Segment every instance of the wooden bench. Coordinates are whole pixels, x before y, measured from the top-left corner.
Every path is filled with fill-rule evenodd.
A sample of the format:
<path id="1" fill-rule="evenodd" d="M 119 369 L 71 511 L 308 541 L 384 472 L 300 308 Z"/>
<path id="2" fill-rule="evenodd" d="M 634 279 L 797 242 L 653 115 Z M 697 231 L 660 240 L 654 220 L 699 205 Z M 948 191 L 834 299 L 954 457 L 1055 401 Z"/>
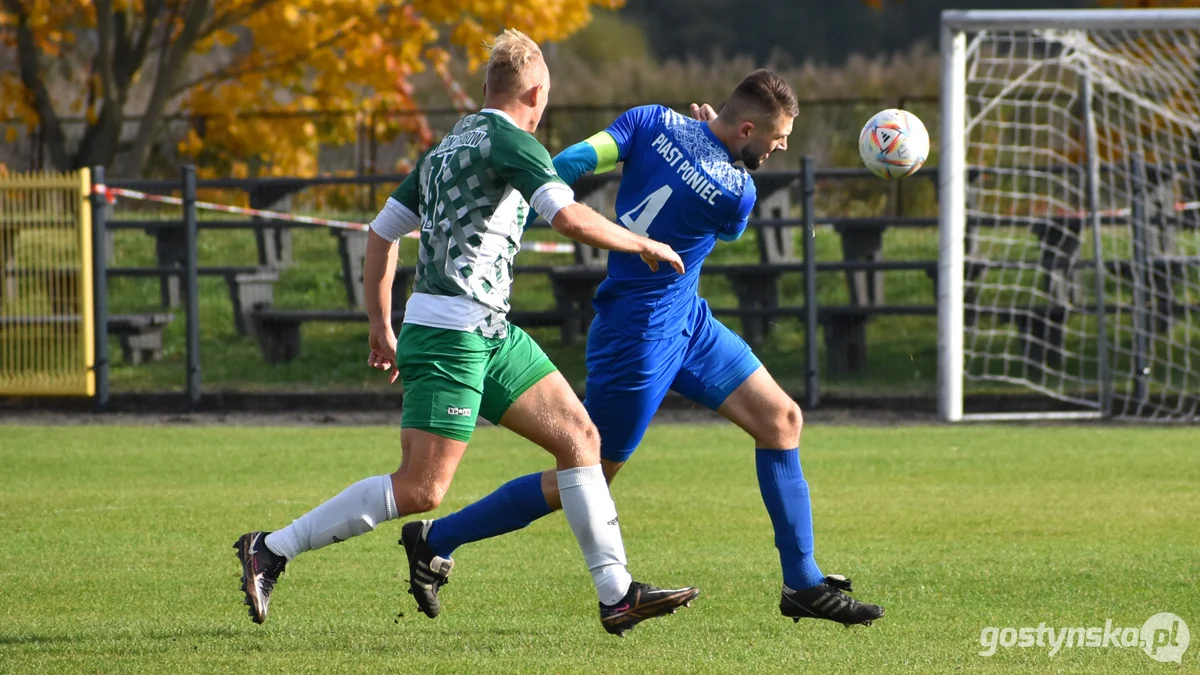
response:
<path id="1" fill-rule="evenodd" d="M 301 354 L 301 343 L 300 334 L 302 324 L 312 322 L 336 322 L 368 323 L 367 312 L 358 310 L 295 310 L 265 309 L 254 313 L 255 332 L 266 364 L 275 365 L 292 361 Z M 392 315 L 393 326 L 399 326 L 403 320 L 403 311 Z"/>
<path id="2" fill-rule="evenodd" d="M 332 310 L 288 310 L 270 309 L 255 312 L 256 332 L 265 362 L 271 365 L 290 362 L 301 354 L 301 327 L 306 323 L 319 322 L 342 323 L 369 323 L 366 311 L 348 309 Z M 564 319 L 555 312 L 511 311 L 508 316 L 510 322 L 523 328 L 560 326 Z M 392 313 L 392 326 L 396 328 L 402 326 L 404 314 L 402 309 Z"/>
<path id="3" fill-rule="evenodd" d="M 870 318 L 878 316 L 937 316 L 937 305 L 900 305 L 880 306 L 830 305 L 817 307 L 818 323 L 822 326 L 826 350 L 825 370 L 828 375 L 837 376 L 858 373 L 865 367 L 867 355 L 866 326 Z M 807 314 L 806 308 L 801 306 L 755 308 L 711 308 L 715 316 L 736 316 L 744 320 L 748 316 L 757 316 L 765 320 L 787 317 L 803 320 Z"/>
<path id="4" fill-rule="evenodd" d="M 758 346 L 767 336 L 773 319 L 783 317 L 804 317 L 803 307 L 780 306 L 779 283 L 783 273 L 805 272 L 805 263 L 781 263 L 773 265 L 753 264 L 704 265 L 701 276 L 721 275 L 729 279 L 737 301 L 737 308 L 714 308 L 714 315 L 736 316 L 742 324 L 742 337 L 753 346 Z M 833 374 L 857 373 L 866 362 L 866 324 L 870 317 L 880 315 L 926 315 L 937 312 L 931 307 L 892 306 L 855 303 L 852 295 L 852 305 L 827 311 L 823 306 L 818 313 L 825 332 L 829 372 Z M 597 288 L 607 275 L 606 269 L 586 266 L 553 267 L 547 270 L 555 295 L 557 315 L 564 318 L 562 337 L 564 345 L 573 345 L 579 337 L 585 337 L 594 312 L 591 303 Z M 816 265 L 818 272 L 846 271 L 849 275 L 868 268 L 873 273 L 907 270 L 921 271 L 933 280 L 936 275 L 937 261 L 850 261 L 846 262 L 823 262 Z"/>
<path id="5" fill-rule="evenodd" d="M 233 311 L 233 318 L 236 331 L 240 335 L 250 334 L 254 327 L 250 317 L 254 311 L 271 307 L 274 299 L 274 284 L 278 281 L 279 273 L 274 270 L 257 267 L 199 267 L 197 271 L 198 276 L 220 276 L 225 280 Z M 67 315 L 78 311 L 78 268 L 35 268 L 11 266 L 5 270 L 5 274 L 12 284 L 14 297 L 21 279 L 34 279 L 46 290 L 54 315 Z M 186 271 L 181 268 L 108 267 L 107 272 L 109 278 L 124 277 L 140 278 L 169 276 L 173 278 L 181 277 Z"/>
<path id="6" fill-rule="evenodd" d="M 804 316 L 781 306 L 779 294 L 780 280 L 783 274 L 806 271 L 805 263 L 786 263 L 773 265 L 711 265 L 704 268 L 701 274 L 722 275 L 729 279 L 738 303 L 737 309 L 723 309 L 721 313 L 738 317 L 742 324 L 742 337 L 753 346 L 757 346 L 768 336 L 773 317 Z M 895 311 L 882 303 L 883 298 L 865 297 L 851 293 L 848 308 L 857 308 L 862 311 L 843 309 L 828 312 L 821 321 L 825 332 L 830 374 L 857 373 L 865 363 L 866 325 L 869 318 L 876 315 L 927 314 L 925 308 L 914 310 L 905 306 L 893 306 Z M 861 273 L 877 275 L 893 271 L 920 271 L 932 279 L 936 276 L 937 261 L 831 261 L 816 263 L 816 272 L 844 271 L 848 277 Z"/>
<path id="7" fill-rule="evenodd" d="M 348 306 L 358 308 L 365 307 L 364 292 L 364 261 L 367 244 L 367 232 L 335 228 L 330 230 L 330 235 L 336 239 L 339 259 L 341 264 L 343 285 Z M 400 267 L 396 271 L 393 283 L 393 297 L 406 297 L 415 277 L 415 267 Z"/>
<path id="8" fill-rule="evenodd" d="M 147 362 L 161 360 L 163 356 L 163 329 L 174 320 L 174 315 L 169 313 L 152 313 L 148 314 L 124 314 L 108 316 L 107 334 L 118 337 L 125 363 L 132 365 L 139 365 Z M 0 318 L 0 329 L 21 326 L 45 326 L 54 327 L 77 324 L 82 320 L 78 314 L 23 317 L 6 316 Z"/>
<path id="9" fill-rule="evenodd" d="M 357 309 L 315 310 L 291 310 L 260 307 L 249 310 L 247 321 L 253 326 L 252 333 L 257 337 L 265 361 L 271 365 L 293 361 L 300 353 L 300 329 L 303 324 L 309 322 L 369 322 L 366 312 Z M 393 278 L 392 294 L 393 326 L 399 326 L 403 320 L 403 311 L 415 277 L 415 268 L 398 268 Z M 358 286 L 361 299 L 361 277 Z"/>
<path id="10" fill-rule="evenodd" d="M 274 301 L 274 284 L 279 280 L 279 271 L 260 267 L 197 267 L 197 276 L 218 276 L 224 279 L 233 311 L 233 318 L 235 329 L 238 335 L 253 335 L 254 326 L 251 317 L 254 312 L 271 307 Z M 109 267 L 108 277 L 159 277 L 167 275 L 177 279 L 186 273 L 182 268 L 161 268 Z"/>
<path id="11" fill-rule="evenodd" d="M 268 272 L 277 272 L 290 266 L 292 259 L 290 229 L 269 226 L 264 222 L 242 221 L 200 221 L 197 226 L 202 229 L 253 229 L 258 242 L 259 265 L 240 268 Z M 182 224 L 177 221 L 110 221 L 106 232 L 111 235 L 113 229 L 130 229 L 135 226 L 154 236 L 157 269 L 183 269 L 186 259 L 186 246 Z M 181 283 L 179 275 L 168 272 L 151 275 L 160 278 L 160 305 L 166 308 L 178 308 L 181 302 Z M 113 261 L 110 254 L 109 265 Z"/>
<path id="12" fill-rule="evenodd" d="M 146 362 L 162 360 L 163 356 L 163 329 L 175 319 L 172 313 L 155 313 L 136 315 L 117 315 L 108 317 L 108 333 L 118 337 L 125 363 L 132 365 L 139 365 Z"/>
<path id="13" fill-rule="evenodd" d="M 866 364 L 866 341 L 864 328 L 869 318 L 877 316 L 936 316 L 937 308 L 932 305 L 908 306 L 819 306 L 818 319 L 823 328 L 826 346 L 826 369 L 832 376 L 859 372 Z M 289 362 L 301 355 L 301 327 L 311 322 L 368 323 L 367 313 L 359 310 L 284 310 L 272 309 L 255 312 L 256 331 L 265 362 L 272 365 Z M 565 315 L 557 311 L 517 311 L 509 312 L 509 322 L 526 329 L 541 327 L 561 327 L 566 319 L 583 322 L 586 317 Z M 767 319 L 789 317 L 803 319 L 807 313 L 803 306 L 761 308 L 712 308 L 715 316 L 735 316 L 744 320 L 748 315 Z M 393 326 L 400 326 L 403 322 L 403 312 L 392 314 Z"/>
<path id="14" fill-rule="evenodd" d="M 585 339 L 594 311 L 592 303 L 598 285 L 608 275 L 605 268 L 581 265 L 569 266 L 524 266 L 513 268 L 516 275 L 541 274 L 549 278 L 555 298 L 555 309 L 543 311 L 515 310 L 509 314 L 509 321 L 524 328 L 558 327 L 563 345 L 574 345 Z M 721 275 L 730 279 L 739 305 L 734 308 L 713 308 L 714 315 L 739 317 L 743 327 L 743 335 L 752 346 L 761 343 L 772 320 L 785 317 L 805 317 L 804 307 L 780 306 L 778 289 L 781 275 L 805 270 L 803 262 L 772 265 L 706 265 L 701 275 Z M 935 306 L 848 305 L 818 308 L 818 317 L 825 334 L 828 372 L 835 375 L 859 372 L 866 364 L 866 324 L 871 317 L 883 315 L 937 315 Z M 265 310 L 254 313 L 256 330 L 265 360 L 269 363 L 285 363 L 299 356 L 301 326 L 308 322 L 367 322 L 366 312 L 359 310 Z M 863 267 L 923 271 L 932 278 L 936 271 L 936 261 L 892 261 L 888 262 L 824 262 L 817 265 L 818 272 L 856 270 Z M 397 273 L 393 296 L 394 324 L 399 325 L 414 273 L 411 268 L 401 268 Z"/>
<path id="15" fill-rule="evenodd" d="M 551 267 L 546 270 L 555 300 L 556 315 L 562 317 L 562 321 L 559 325 L 562 344 L 569 346 L 575 345 L 581 337 L 585 340 L 594 314 L 592 302 L 598 286 L 608 274 L 605 268 L 583 265 Z"/>

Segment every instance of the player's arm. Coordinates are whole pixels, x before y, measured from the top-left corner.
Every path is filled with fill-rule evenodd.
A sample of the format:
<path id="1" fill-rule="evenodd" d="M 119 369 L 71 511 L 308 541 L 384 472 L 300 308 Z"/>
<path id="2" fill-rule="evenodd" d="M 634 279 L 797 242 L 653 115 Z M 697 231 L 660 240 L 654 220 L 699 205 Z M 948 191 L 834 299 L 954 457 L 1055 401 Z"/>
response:
<path id="1" fill-rule="evenodd" d="M 662 106 L 650 105 L 630 109 L 617 118 L 608 128 L 560 152 L 554 159 L 555 169 L 567 185 L 572 185 L 581 176 L 589 172 L 600 174 L 613 170 L 619 162 L 625 161 L 640 131 L 654 126 L 664 110 Z"/>
<path id="2" fill-rule="evenodd" d="M 652 270 L 658 271 L 657 261 L 667 261 L 680 275 L 685 272 L 683 262 L 670 246 L 636 234 L 611 222 L 586 205 L 572 201 L 559 208 L 550 222 L 554 230 L 571 239 L 596 248 L 636 254 L 640 256 Z"/>
<path id="3" fill-rule="evenodd" d="M 581 177 L 589 172 L 600 174 L 613 170 L 619 162 L 625 161 L 639 130 L 654 125 L 663 108 L 651 105 L 634 108 L 622 114 L 606 129 L 560 152 L 553 160 L 554 169 L 566 185 L 571 186 Z M 539 212 L 535 209 L 530 215 L 527 224 L 531 223 Z"/>
<path id="4" fill-rule="evenodd" d="M 613 136 L 605 130 L 567 148 L 554 157 L 553 164 L 558 175 L 570 187 L 582 176 L 590 172 L 598 174 L 613 170 L 620 159 L 618 143 Z"/>
<path id="5" fill-rule="evenodd" d="M 494 138 L 492 157 L 496 172 L 522 194 L 535 211 L 543 215 L 557 232 L 573 240 L 601 249 L 637 254 L 655 271 L 658 261 L 669 262 L 681 275 L 684 271 L 681 259 L 669 246 L 635 234 L 609 221 L 585 205 L 575 202 L 573 190 L 557 175 L 547 151 L 531 136 L 505 133 Z"/>
<path id="6" fill-rule="evenodd" d="M 388 381 L 393 383 L 399 374 L 394 368 L 396 340 L 391 322 L 391 292 L 398 256 L 398 241 L 406 234 L 420 227 L 419 206 L 419 161 L 414 169 L 388 199 L 383 208 L 369 226 L 363 274 L 364 286 L 364 300 L 370 324 L 369 342 L 371 350 L 369 366 L 385 371 L 392 369 Z"/>
<path id="7" fill-rule="evenodd" d="M 398 242 L 405 235 L 420 227 L 418 172 L 415 168 L 388 199 L 383 208 L 369 226 L 367 247 L 364 263 L 364 299 L 371 324 L 390 327 L 391 307 L 391 287 L 398 255 Z"/>
<path id="8" fill-rule="evenodd" d="M 718 230 L 717 237 L 723 241 L 735 241 L 741 237 L 748 225 L 748 221 L 756 201 L 756 189 L 752 179 L 748 179 L 741 199 L 733 216 L 727 224 Z"/>
<path id="9" fill-rule="evenodd" d="M 578 179 L 589 172 L 603 173 L 616 167 L 618 150 L 615 139 L 606 131 L 602 131 L 567 148 L 554 157 L 553 166 L 560 179 L 568 186 L 573 186 Z M 534 207 L 528 216 L 526 225 L 531 224 L 541 212 Z"/>

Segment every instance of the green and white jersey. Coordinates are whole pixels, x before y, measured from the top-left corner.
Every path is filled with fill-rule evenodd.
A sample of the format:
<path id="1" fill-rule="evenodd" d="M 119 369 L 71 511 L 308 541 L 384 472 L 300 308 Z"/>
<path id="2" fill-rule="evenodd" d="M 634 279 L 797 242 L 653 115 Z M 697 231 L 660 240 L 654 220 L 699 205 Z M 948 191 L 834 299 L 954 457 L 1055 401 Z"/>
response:
<path id="1" fill-rule="evenodd" d="M 391 197 L 420 217 L 420 242 L 414 289 L 405 309 L 405 323 L 479 333 L 486 337 L 505 337 L 514 257 L 518 251 L 530 204 L 547 189 L 569 190 L 555 172 L 549 152 L 529 133 L 517 127 L 508 115 L 498 110 L 487 110 L 463 117 L 443 140 L 427 152 Z"/>

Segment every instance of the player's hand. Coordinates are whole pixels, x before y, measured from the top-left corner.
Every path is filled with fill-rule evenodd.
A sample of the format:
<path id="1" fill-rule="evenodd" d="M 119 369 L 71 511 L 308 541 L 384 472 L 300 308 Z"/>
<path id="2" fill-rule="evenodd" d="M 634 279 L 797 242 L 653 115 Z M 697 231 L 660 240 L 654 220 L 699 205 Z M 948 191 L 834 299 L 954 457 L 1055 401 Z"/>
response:
<path id="1" fill-rule="evenodd" d="M 668 262 L 680 275 L 685 274 L 685 267 L 679 255 L 668 245 L 650 239 L 646 239 L 644 249 L 640 255 L 643 261 L 649 266 L 652 271 L 658 271 L 658 261 Z"/>
<path id="2" fill-rule="evenodd" d="M 709 104 L 699 104 L 692 103 L 690 108 L 693 118 L 700 121 L 711 121 L 717 118 L 718 114 Z"/>
<path id="3" fill-rule="evenodd" d="M 368 366 L 386 372 L 390 371 L 388 381 L 392 384 L 398 379 L 399 373 L 396 363 L 396 354 L 397 340 L 390 327 L 377 327 L 372 326 L 369 336 L 370 353 L 368 359 Z"/>

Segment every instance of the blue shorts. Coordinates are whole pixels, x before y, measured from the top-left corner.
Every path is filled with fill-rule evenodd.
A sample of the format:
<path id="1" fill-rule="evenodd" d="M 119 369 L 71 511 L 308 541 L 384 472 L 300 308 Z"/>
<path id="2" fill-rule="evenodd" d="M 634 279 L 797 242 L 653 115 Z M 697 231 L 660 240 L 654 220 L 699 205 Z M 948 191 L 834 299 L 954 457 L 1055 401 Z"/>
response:
<path id="1" fill-rule="evenodd" d="M 646 340 L 619 333 L 598 316 L 592 322 L 587 343 L 586 362 L 588 372 L 584 405 L 600 434 L 602 458 L 623 463 L 633 454 L 668 390 L 672 390 L 695 402 L 715 411 L 735 389 L 760 367 L 761 363 L 744 340 L 714 317 L 702 299 L 696 309 L 692 329 L 686 334 L 659 340 Z"/>

